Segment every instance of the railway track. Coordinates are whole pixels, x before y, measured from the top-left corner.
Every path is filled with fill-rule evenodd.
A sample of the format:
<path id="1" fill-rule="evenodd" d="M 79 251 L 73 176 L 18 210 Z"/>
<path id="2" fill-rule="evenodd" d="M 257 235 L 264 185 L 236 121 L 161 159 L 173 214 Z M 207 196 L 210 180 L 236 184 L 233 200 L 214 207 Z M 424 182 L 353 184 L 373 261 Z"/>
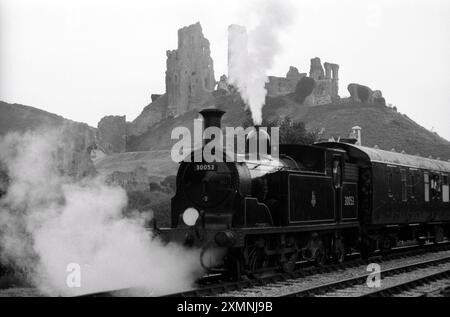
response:
<path id="1" fill-rule="evenodd" d="M 299 269 L 292 273 L 276 273 L 261 277 L 250 278 L 242 281 L 226 281 L 222 280 L 217 276 L 212 276 L 201 280 L 198 287 L 182 292 L 165 295 L 165 297 L 192 297 L 215 296 L 245 296 L 252 295 L 254 289 L 287 288 L 296 283 L 302 283 L 308 279 L 313 279 L 324 274 L 342 274 L 347 270 L 359 270 L 371 263 L 386 263 L 390 261 L 397 261 L 414 257 L 418 257 L 435 253 L 450 251 L 450 243 L 442 243 L 438 245 L 429 245 L 426 247 L 416 247 L 400 248 L 388 254 L 378 254 L 366 260 L 358 259 L 353 259 L 341 264 L 332 264 L 321 267 L 299 265 Z M 88 297 L 100 297 L 121 296 L 132 293 L 134 289 L 122 289 L 82 295 Z M 271 296 L 273 295 L 256 294 L 256 296 Z"/>
<path id="2" fill-rule="evenodd" d="M 384 263 L 391 261 L 396 261 L 413 257 L 418 257 L 422 255 L 450 250 L 450 246 L 447 242 L 440 245 L 430 245 L 426 248 L 412 247 L 398 249 L 389 254 L 379 254 L 366 260 L 358 259 L 354 259 L 341 264 L 333 264 L 322 267 L 302 267 L 298 270 L 292 273 L 282 273 L 270 275 L 264 277 L 251 279 L 242 281 L 215 283 L 212 285 L 205 286 L 182 292 L 168 295 L 170 297 L 191 297 L 214 296 L 265 296 L 263 291 L 262 293 L 254 293 L 253 290 L 258 289 L 268 289 L 272 287 L 271 285 L 276 285 L 275 288 L 284 288 L 289 286 L 295 281 L 301 283 L 308 279 L 313 279 L 318 276 L 329 273 L 337 273 L 344 272 L 349 269 L 365 268 L 368 264 L 373 262 Z M 278 289 L 275 294 L 279 293 Z"/>
<path id="3" fill-rule="evenodd" d="M 324 296 L 342 297 L 345 296 L 371 297 L 394 296 L 425 284 L 443 279 L 448 281 L 450 277 L 450 255 L 442 258 L 420 262 L 408 265 L 404 265 L 394 268 L 380 271 L 381 282 L 379 288 L 368 286 L 368 280 L 373 276 L 370 274 L 364 274 L 356 277 L 345 279 L 330 283 L 314 287 L 288 292 L 281 295 L 283 297 L 301 297 Z M 410 280 L 405 281 L 409 276 Z"/>

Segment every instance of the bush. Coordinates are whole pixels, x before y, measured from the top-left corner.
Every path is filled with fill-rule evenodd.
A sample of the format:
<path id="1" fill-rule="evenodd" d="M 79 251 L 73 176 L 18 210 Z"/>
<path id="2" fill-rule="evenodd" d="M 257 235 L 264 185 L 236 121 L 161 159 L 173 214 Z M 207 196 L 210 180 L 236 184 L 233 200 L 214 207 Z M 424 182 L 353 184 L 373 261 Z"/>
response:
<path id="1" fill-rule="evenodd" d="M 280 127 L 279 134 L 280 139 L 279 142 L 281 144 L 311 144 L 317 141 L 318 137 L 317 132 L 308 132 L 306 128 L 304 123 L 299 121 L 294 121 L 288 116 L 283 119 L 275 120 L 269 120 L 263 119 L 261 126 L 266 127 Z M 248 118 L 243 124 L 244 128 L 246 128 L 253 125 L 251 118 Z"/>

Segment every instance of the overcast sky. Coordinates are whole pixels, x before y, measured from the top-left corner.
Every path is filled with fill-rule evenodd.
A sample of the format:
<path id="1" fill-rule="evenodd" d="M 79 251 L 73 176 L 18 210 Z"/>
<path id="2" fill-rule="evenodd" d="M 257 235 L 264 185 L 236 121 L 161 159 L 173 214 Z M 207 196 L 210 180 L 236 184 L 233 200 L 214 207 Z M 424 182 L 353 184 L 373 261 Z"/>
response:
<path id="1" fill-rule="evenodd" d="M 94 126 L 105 115 L 126 115 L 129 121 L 133 120 L 149 102 L 151 93 L 165 93 L 165 80 L 166 50 L 177 48 L 177 29 L 200 20 L 205 36 L 210 40 L 216 78 L 227 72 L 227 26 L 232 23 L 247 24 L 251 19 L 251 6 L 244 0 L 163 0 L 159 1 L 137 0 L 0 0 L 0 100 L 34 106 Z M 340 97 L 349 95 L 346 87 L 349 83 L 356 82 L 382 91 L 387 101 L 428 129 L 433 129 L 450 140 L 450 0 L 296 0 L 292 2 L 294 22 L 281 38 L 283 48 L 269 74 L 284 76 L 290 65 L 297 66 L 300 72 L 309 72 L 310 58 L 317 56 L 324 60 L 340 64 Z"/>

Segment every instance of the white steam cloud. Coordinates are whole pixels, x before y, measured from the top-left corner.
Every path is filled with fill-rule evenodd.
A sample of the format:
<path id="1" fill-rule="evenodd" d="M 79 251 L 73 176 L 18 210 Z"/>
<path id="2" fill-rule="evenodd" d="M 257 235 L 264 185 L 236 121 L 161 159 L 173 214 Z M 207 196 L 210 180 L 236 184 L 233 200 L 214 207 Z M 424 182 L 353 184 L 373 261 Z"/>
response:
<path id="1" fill-rule="evenodd" d="M 244 102 L 250 107 L 254 124 L 261 124 L 262 120 L 262 107 L 264 106 L 266 93 L 265 85 L 268 81 L 267 72 L 273 65 L 275 57 L 282 49 L 279 39 L 281 33 L 292 23 L 292 9 L 289 3 L 282 1 L 271 0 L 259 2 L 249 10 L 247 16 L 249 20 L 256 19 L 256 26 L 248 31 L 248 36 L 243 28 L 233 24 L 229 29 L 228 53 L 229 83 L 236 86 Z"/>
<path id="2" fill-rule="evenodd" d="M 44 133 L 10 134 L 0 140 L 0 161 L 6 165 L 11 180 L 7 193 L 0 201 L 0 244 L 1 262 L 10 264 L 26 274 L 29 281 L 47 295 L 74 295 L 99 291 L 131 287 L 138 287 L 146 291 L 139 295 L 154 295 L 179 291 L 191 287 L 194 280 L 201 273 L 198 251 L 190 251 L 173 244 L 166 245 L 152 235 L 144 226 L 145 219 L 152 216 L 137 214 L 131 217 L 124 217 L 122 213 L 127 204 L 127 196 L 122 188 L 107 185 L 99 178 L 91 178 L 80 181 L 74 181 L 61 175 L 56 171 L 55 157 L 60 141 L 57 133 Z M 70 287 L 67 283 L 71 273 L 67 271 L 69 263 L 74 263 L 80 266 L 80 287 Z"/>

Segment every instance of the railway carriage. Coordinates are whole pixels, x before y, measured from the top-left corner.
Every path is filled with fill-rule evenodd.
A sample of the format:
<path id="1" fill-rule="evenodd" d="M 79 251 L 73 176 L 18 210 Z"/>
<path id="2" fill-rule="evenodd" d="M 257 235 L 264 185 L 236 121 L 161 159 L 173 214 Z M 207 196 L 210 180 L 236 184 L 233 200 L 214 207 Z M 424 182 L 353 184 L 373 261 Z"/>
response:
<path id="1" fill-rule="evenodd" d="M 367 202 L 360 202 L 361 222 L 368 242 L 371 249 L 388 249 L 396 246 L 399 240 L 408 240 L 417 239 L 423 243 L 426 239 L 438 242 L 443 241 L 444 235 L 449 236 L 450 209 L 449 192 L 450 162 L 365 147 L 342 143 L 323 143 L 321 146 L 346 150 L 351 162 L 357 165 L 360 171 L 360 191 Z"/>

